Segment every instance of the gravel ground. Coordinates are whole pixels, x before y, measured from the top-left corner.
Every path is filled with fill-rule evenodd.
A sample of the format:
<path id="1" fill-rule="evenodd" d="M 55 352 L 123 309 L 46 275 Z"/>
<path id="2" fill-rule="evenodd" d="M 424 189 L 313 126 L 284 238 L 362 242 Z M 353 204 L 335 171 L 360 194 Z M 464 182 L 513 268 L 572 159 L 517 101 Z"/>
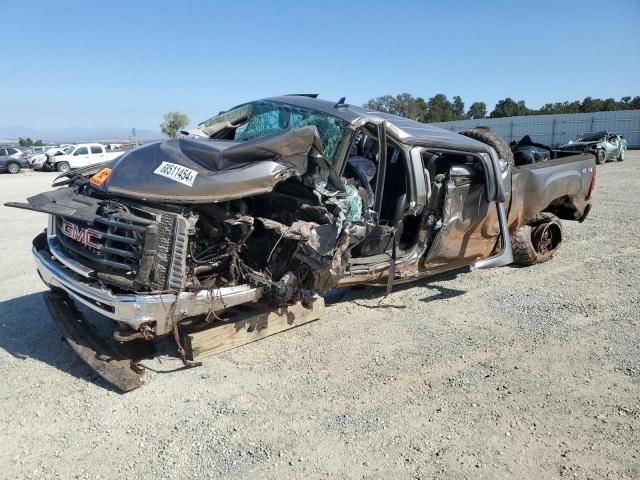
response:
<path id="1" fill-rule="evenodd" d="M 42 286 L 30 256 L 30 241 L 45 225 L 44 215 L 0 207 L 2 256 L 0 290 L 0 477 L 7 478 L 378 478 L 593 478 L 640 478 L 640 208 L 640 152 L 629 152 L 626 162 L 600 166 L 594 208 L 585 224 L 564 222 L 565 242 L 556 259 L 532 268 L 507 267 L 482 271 L 464 270 L 397 288 L 379 304 L 379 289 L 365 288 L 333 296 L 327 315 L 319 321 L 206 360 L 201 368 L 177 371 L 181 362 L 166 355 L 148 362 L 148 384 L 124 396 L 113 391 L 74 355 L 54 328 L 41 298 Z M 47 188 L 54 174 L 27 171 L 18 175 L 0 175 L 0 201 L 19 200 Z"/>

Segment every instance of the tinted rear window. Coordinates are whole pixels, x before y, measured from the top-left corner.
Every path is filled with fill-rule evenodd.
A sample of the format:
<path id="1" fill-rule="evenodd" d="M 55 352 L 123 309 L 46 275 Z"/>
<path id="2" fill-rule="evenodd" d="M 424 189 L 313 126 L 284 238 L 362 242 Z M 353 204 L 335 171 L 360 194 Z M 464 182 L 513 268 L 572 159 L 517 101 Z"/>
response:
<path id="1" fill-rule="evenodd" d="M 103 153 L 102 150 L 102 148 L 98 146 L 91 146 L 91 152 L 92 154 L 96 154 Z"/>

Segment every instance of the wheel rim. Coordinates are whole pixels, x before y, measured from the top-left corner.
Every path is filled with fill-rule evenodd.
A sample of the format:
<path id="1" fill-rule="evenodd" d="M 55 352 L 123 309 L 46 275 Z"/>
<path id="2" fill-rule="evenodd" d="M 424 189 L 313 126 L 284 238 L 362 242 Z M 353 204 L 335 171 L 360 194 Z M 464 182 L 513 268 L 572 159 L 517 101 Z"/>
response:
<path id="1" fill-rule="evenodd" d="M 620 157 L 623 161 L 625 157 L 625 150 L 622 150 L 621 153 Z"/>
<path id="2" fill-rule="evenodd" d="M 59 171 L 63 173 L 65 173 L 69 171 L 70 169 L 69 165 L 66 164 L 62 164 L 60 167 Z"/>
<path id="3" fill-rule="evenodd" d="M 9 172 L 13 174 L 18 173 L 19 171 L 19 167 L 17 164 L 13 163 L 11 163 L 8 168 Z"/>
<path id="4" fill-rule="evenodd" d="M 556 223 L 551 222 L 541 225 L 534 230 L 533 235 L 532 242 L 535 249 L 539 254 L 544 255 L 550 254 L 557 249 L 561 239 L 561 231 L 559 227 Z"/>

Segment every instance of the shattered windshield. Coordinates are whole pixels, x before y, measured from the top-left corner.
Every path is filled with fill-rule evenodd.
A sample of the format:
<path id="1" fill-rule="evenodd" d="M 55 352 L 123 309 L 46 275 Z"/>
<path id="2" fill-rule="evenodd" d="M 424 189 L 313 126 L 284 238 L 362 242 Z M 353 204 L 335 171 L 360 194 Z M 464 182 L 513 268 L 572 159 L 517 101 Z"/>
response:
<path id="1" fill-rule="evenodd" d="M 245 141 L 295 128 L 313 125 L 317 127 L 323 146 L 325 159 L 332 164 L 339 144 L 345 133 L 347 122 L 328 114 L 318 111 L 301 108 L 276 102 L 262 101 L 257 101 L 240 106 L 209 119 L 200 126 L 204 133 L 213 138 L 225 138 L 240 141 Z M 233 132 L 222 137 L 217 134 L 230 130 Z"/>
<path id="2" fill-rule="evenodd" d="M 600 132 L 590 133 L 585 133 L 581 135 L 578 137 L 577 141 L 582 142 L 586 142 L 597 141 L 603 139 L 606 134 L 605 130 Z"/>

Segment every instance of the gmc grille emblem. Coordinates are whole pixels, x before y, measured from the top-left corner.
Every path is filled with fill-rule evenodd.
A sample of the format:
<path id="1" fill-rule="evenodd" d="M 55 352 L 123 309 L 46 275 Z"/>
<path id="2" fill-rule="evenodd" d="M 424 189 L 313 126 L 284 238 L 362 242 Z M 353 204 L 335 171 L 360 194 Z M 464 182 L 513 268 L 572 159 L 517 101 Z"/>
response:
<path id="1" fill-rule="evenodd" d="M 90 228 L 81 228 L 77 225 L 63 219 L 62 226 L 62 233 L 72 239 L 86 246 L 87 247 L 99 250 L 102 246 L 98 242 L 103 236 L 102 232 L 97 231 Z"/>

